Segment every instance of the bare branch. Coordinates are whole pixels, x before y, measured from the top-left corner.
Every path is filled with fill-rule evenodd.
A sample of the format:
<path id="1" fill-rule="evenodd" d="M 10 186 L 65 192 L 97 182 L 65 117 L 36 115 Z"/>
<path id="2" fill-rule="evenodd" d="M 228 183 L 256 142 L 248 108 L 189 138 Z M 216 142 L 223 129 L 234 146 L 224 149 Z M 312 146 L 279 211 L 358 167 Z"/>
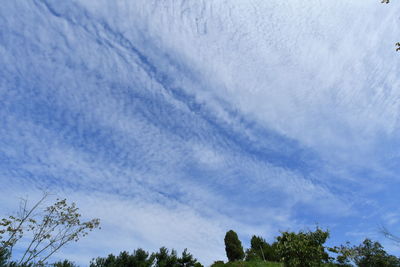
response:
<path id="1" fill-rule="evenodd" d="M 40 206 L 49 195 L 48 193 L 44 193 L 41 199 L 29 210 L 27 208 L 27 200 L 25 199 L 22 200 L 23 205 L 22 207 L 22 211 L 20 208 L 20 212 L 22 216 L 18 216 L 21 218 L 15 218 L 13 216 L 10 216 L 11 221 L 13 218 L 15 219 L 13 221 L 18 223 L 17 227 L 10 229 L 11 234 L 10 235 L 8 240 L 2 243 L 4 249 L 8 247 L 12 252 L 12 249 L 16 242 L 22 237 L 23 233 L 23 225 L 37 208 Z M 17 233 L 21 233 L 20 234 L 19 238 L 16 238 Z"/>
<path id="2" fill-rule="evenodd" d="M 400 237 L 395 235 L 389 231 L 386 227 L 382 226 L 380 232 L 387 238 L 399 244 L 400 244 Z"/>

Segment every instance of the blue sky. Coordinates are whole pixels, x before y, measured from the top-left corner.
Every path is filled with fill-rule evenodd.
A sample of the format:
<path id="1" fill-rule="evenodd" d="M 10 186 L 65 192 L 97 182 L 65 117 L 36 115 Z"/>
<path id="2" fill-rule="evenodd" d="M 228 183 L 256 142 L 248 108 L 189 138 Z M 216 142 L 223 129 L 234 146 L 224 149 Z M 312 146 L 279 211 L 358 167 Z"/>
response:
<path id="1" fill-rule="evenodd" d="M 331 244 L 340 244 L 348 240 L 357 243 L 367 236 L 381 241 L 391 253 L 398 249 L 378 232 L 381 225 L 400 233 L 398 200 L 399 181 L 400 79 L 398 75 L 400 58 L 393 45 L 400 39 L 399 3 L 384 5 L 375 0 L 351 1 L 323 1 L 201 0 L 39 1 L 5 0 L 0 11 L 0 179 L 0 214 L 7 214 L 17 207 L 18 197 L 25 196 L 34 201 L 43 188 L 76 202 L 85 216 L 101 218 L 103 228 L 76 244 L 67 247 L 60 255 L 85 265 L 93 257 L 141 247 L 149 251 L 164 246 L 181 250 L 187 247 L 201 262 L 208 264 L 214 260 L 225 259 L 223 239 L 226 230 L 235 229 L 246 246 L 251 235 L 260 234 L 270 241 L 282 230 L 297 230 L 318 225 L 331 231 Z"/>

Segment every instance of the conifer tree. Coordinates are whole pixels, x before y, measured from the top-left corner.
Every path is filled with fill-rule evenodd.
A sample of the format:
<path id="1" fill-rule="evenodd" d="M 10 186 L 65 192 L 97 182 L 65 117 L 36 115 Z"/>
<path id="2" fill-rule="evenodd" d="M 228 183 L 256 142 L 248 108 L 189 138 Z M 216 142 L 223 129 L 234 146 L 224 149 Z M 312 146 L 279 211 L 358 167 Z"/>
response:
<path id="1" fill-rule="evenodd" d="M 245 255 L 243 249 L 241 242 L 238 237 L 237 233 L 232 230 L 231 230 L 226 233 L 224 240 L 225 244 L 225 248 L 227 257 L 230 262 L 234 261 L 241 260 L 243 259 Z"/>

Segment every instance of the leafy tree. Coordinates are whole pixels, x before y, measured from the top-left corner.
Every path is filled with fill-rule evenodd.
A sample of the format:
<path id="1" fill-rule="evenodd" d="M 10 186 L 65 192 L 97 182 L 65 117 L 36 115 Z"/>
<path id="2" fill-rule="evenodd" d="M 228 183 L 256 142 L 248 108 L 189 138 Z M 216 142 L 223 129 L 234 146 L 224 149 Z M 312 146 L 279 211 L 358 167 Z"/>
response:
<path id="1" fill-rule="evenodd" d="M 230 262 L 234 261 L 241 260 L 245 257 L 244 253 L 243 248 L 240 240 L 239 239 L 237 233 L 232 230 L 231 230 L 226 233 L 224 240 L 225 244 L 225 248 L 227 257 Z"/>
<path id="2" fill-rule="evenodd" d="M 68 204 L 66 199 L 57 199 L 55 203 L 43 209 L 40 208 L 50 194 L 46 194 L 29 209 L 27 200 L 22 200 L 20 204 L 20 209 L 17 215 L 0 220 L 0 250 L 8 252 L 11 257 L 13 249 L 23 237 L 28 241 L 27 246 L 23 250 L 21 258 L 11 265 L 16 266 L 43 265 L 47 260 L 51 256 L 68 243 L 72 241 L 77 241 L 82 237 L 86 236 L 92 230 L 99 227 L 99 219 L 93 219 L 89 221 L 81 221 L 81 214 L 77 211 L 79 210 L 74 203 Z"/>
<path id="3" fill-rule="evenodd" d="M 52 263 L 52 267 L 78 267 L 77 265 L 70 261 L 66 260 L 62 261 L 60 261 L 53 264 Z"/>
<path id="4" fill-rule="evenodd" d="M 358 246 L 355 260 L 356 264 L 360 267 L 378 266 L 385 267 L 391 267 L 400 266 L 400 262 L 398 258 L 387 254 L 387 253 L 379 242 L 373 242 L 369 239 L 365 239 L 362 245 Z"/>
<path id="5" fill-rule="evenodd" d="M 92 260 L 89 267 L 203 267 L 186 249 L 182 252 L 182 256 L 178 257 L 175 250 L 171 250 L 171 253 L 166 247 L 161 247 L 158 252 L 150 254 L 142 249 L 137 249 L 131 254 L 125 251 L 120 253 L 117 257 L 111 254 L 105 258 L 97 258 Z"/>
<path id="6" fill-rule="evenodd" d="M 246 261 L 261 261 L 259 260 L 268 261 L 279 261 L 279 258 L 276 252 L 276 247 L 277 243 L 276 242 L 271 245 L 268 243 L 261 237 L 253 235 L 251 239 L 251 248 L 246 250 Z"/>
<path id="7" fill-rule="evenodd" d="M 225 265 L 224 261 L 218 260 L 219 261 L 214 261 L 213 264 L 212 263 L 210 267 L 224 267 Z"/>
<path id="8" fill-rule="evenodd" d="M 277 237 L 277 251 L 285 265 L 290 267 L 294 266 L 303 267 L 310 267 L 321 266 L 323 262 L 327 262 L 329 258 L 327 253 L 325 252 L 325 248 L 323 245 L 326 241 L 329 236 L 329 232 L 317 228 L 314 232 L 310 231 L 300 231 L 299 233 L 291 232 L 282 232 L 281 236 Z"/>
<path id="9" fill-rule="evenodd" d="M 336 247 L 330 250 L 338 254 L 337 258 L 337 262 L 343 264 L 350 266 L 354 264 L 360 267 L 368 267 L 372 266 L 387 267 L 400 267 L 400 259 L 394 256 L 387 253 L 379 242 L 374 242 L 369 239 L 365 239 L 361 245 L 357 246 L 352 246 L 348 243 L 344 246 Z"/>
<path id="10" fill-rule="evenodd" d="M 161 247 L 159 251 L 160 252 L 155 253 L 156 263 L 157 266 L 160 267 L 174 267 L 178 265 L 178 259 L 176 251 L 173 249 L 172 249 L 170 254 L 169 251 L 167 248 L 163 247 Z"/>
<path id="11" fill-rule="evenodd" d="M 5 248 L 0 248 L 0 267 L 7 267 L 7 264 L 10 256 L 8 250 L 4 249 Z"/>
<path id="12" fill-rule="evenodd" d="M 178 257 L 178 266 L 181 267 L 200 267 L 202 266 L 198 261 L 197 263 L 197 259 L 193 257 L 193 255 L 188 252 L 187 249 L 184 249 L 183 253 L 182 251 L 182 255 L 179 259 Z"/>
<path id="13" fill-rule="evenodd" d="M 246 261 L 254 261 L 261 260 L 266 261 L 265 253 L 269 246 L 269 244 L 261 237 L 253 235 L 251 239 L 251 248 L 246 250 Z"/>
<path id="14" fill-rule="evenodd" d="M 132 265 L 133 266 L 144 267 L 151 266 L 151 265 L 154 261 L 154 255 L 150 255 L 149 253 L 144 250 L 139 248 L 140 249 L 135 250 L 133 254 Z"/>
<path id="15" fill-rule="evenodd" d="M 115 267 L 120 266 L 117 264 L 117 260 L 115 256 L 111 254 L 110 254 L 105 258 L 97 257 L 96 259 L 92 259 L 90 263 L 90 267 Z"/>
<path id="16" fill-rule="evenodd" d="M 346 245 L 343 245 L 337 246 L 333 248 L 328 248 L 329 251 L 334 253 L 338 254 L 336 258 L 336 262 L 342 266 L 353 266 L 354 260 L 356 254 L 356 250 L 355 247 L 351 247 L 349 242 L 347 242 Z"/>
<path id="17" fill-rule="evenodd" d="M 136 250 L 130 255 L 127 251 L 122 252 L 116 257 L 111 254 L 107 256 L 109 257 L 103 258 L 99 258 L 93 259 L 90 263 L 90 267 L 128 267 L 149 267 L 153 265 L 155 259 L 154 255 L 149 255 L 149 253 L 140 248 Z"/>

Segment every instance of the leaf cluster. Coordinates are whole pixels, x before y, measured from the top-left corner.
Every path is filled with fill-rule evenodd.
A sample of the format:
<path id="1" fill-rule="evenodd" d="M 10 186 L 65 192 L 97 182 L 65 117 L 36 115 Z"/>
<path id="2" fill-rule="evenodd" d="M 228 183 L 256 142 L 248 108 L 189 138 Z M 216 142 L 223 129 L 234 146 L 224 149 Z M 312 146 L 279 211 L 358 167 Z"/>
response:
<path id="1" fill-rule="evenodd" d="M 117 257 L 111 254 L 104 258 L 99 257 L 91 261 L 90 267 L 202 267 L 202 265 L 188 252 L 186 248 L 182 253 L 180 258 L 175 250 L 171 250 L 171 253 L 166 247 L 161 247 L 158 252 L 150 254 L 142 249 L 137 249 L 131 254 L 125 251 L 120 253 Z"/>
<path id="2" fill-rule="evenodd" d="M 41 207 L 45 200 L 50 195 L 44 194 L 42 198 L 32 207 L 28 209 L 27 200 L 22 200 L 20 204 L 20 209 L 17 215 L 11 216 L 0 220 L 0 249 L 5 252 L 11 257 L 13 249 L 22 238 L 29 243 L 24 249 L 21 258 L 15 264 L 22 266 L 27 266 L 31 264 L 37 265 L 41 265 L 45 263 L 47 259 L 68 243 L 72 241 L 77 241 L 82 237 L 86 236 L 89 232 L 99 227 L 100 222 L 98 218 L 87 221 L 82 221 L 80 212 L 75 203 L 68 204 L 66 199 L 57 199 L 55 203 L 42 209 Z"/>
<path id="3" fill-rule="evenodd" d="M 344 245 L 338 246 L 330 249 L 330 251 L 338 254 L 336 260 L 340 264 L 343 266 L 352 266 L 354 263 L 356 266 L 363 267 L 375 266 L 386 267 L 400 267 L 400 259 L 394 256 L 387 253 L 379 242 L 374 242 L 367 238 L 363 242 L 363 243 L 357 246 L 351 246 L 349 242 Z"/>
<path id="4" fill-rule="evenodd" d="M 321 266 L 324 262 L 328 262 L 329 258 L 328 254 L 325 250 L 324 244 L 329 236 L 329 232 L 318 228 L 314 231 L 301 231 L 297 233 L 293 232 L 282 232 L 281 236 L 277 237 L 277 252 L 282 262 L 284 262 L 286 266 L 311 267 L 317 266 Z"/>
<path id="5" fill-rule="evenodd" d="M 251 246 L 250 248 L 246 250 L 246 261 L 279 261 L 279 259 L 276 249 L 277 251 L 277 242 L 270 244 L 263 238 L 262 237 L 253 235 L 251 239 Z"/>

